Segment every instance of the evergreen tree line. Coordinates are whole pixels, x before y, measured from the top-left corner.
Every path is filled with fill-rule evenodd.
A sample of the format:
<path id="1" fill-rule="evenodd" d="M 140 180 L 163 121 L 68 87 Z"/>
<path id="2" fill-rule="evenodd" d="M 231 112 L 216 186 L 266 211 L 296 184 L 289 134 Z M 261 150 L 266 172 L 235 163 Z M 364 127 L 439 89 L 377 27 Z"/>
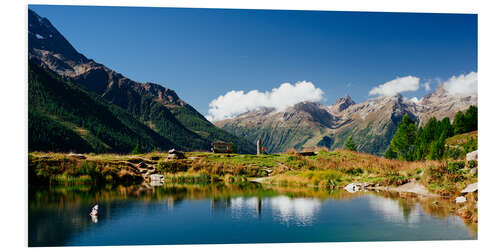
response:
<path id="1" fill-rule="evenodd" d="M 38 66 L 30 61 L 28 71 L 28 145 L 29 151 L 80 152 L 91 152 L 102 153 L 106 152 L 127 153 L 134 149 L 138 145 L 141 150 L 148 151 L 159 149 L 168 149 L 176 146 L 166 138 L 162 137 L 145 125 L 128 114 L 124 110 L 77 86 Z"/>
<path id="2" fill-rule="evenodd" d="M 418 128 L 415 122 L 406 113 L 398 125 L 398 128 L 392 139 L 389 147 L 385 153 L 385 158 L 389 158 L 410 161 L 427 160 L 434 160 L 443 159 L 447 154 L 445 143 L 446 139 L 456 135 L 478 130 L 478 112 L 477 107 L 471 105 L 464 113 L 460 111 L 455 114 L 452 124 L 447 116 L 440 121 L 433 117 L 423 126 Z"/>

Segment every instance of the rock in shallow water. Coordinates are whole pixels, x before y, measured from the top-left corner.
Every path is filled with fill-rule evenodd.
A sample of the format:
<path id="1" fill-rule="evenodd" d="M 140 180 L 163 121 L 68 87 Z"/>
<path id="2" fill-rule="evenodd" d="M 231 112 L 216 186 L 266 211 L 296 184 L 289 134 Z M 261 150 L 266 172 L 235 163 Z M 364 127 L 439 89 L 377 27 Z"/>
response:
<path id="1" fill-rule="evenodd" d="M 351 183 L 347 185 L 343 188 L 347 191 L 351 193 L 352 193 L 356 192 L 360 190 L 359 186 L 355 185 L 357 184 Z"/>
<path id="2" fill-rule="evenodd" d="M 466 202 L 466 198 L 463 196 L 458 196 L 460 197 L 456 197 L 455 201 L 457 202 L 455 203 L 462 203 Z"/>

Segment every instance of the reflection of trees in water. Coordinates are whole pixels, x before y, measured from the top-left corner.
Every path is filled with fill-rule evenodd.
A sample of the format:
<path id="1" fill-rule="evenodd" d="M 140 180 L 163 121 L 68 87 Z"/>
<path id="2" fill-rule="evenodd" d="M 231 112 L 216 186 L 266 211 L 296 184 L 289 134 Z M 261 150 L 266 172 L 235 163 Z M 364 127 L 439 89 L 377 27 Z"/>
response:
<path id="1" fill-rule="evenodd" d="M 252 183 L 244 185 L 231 185 L 222 183 L 213 185 L 171 184 L 155 187 L 146 184 L 129 186 L 73 186 L 36 188 L 32 187 L 29 190 L 29 246 L 38 246 L 37 242 L 43 242 L 44 246 L 63 245 L 75 235 L 98 226 L 110 218 L 112 209 L 115 217 L 119 214 L 124 212 L 128 206 L 116 206 L 116 202 L 127 201 L 144 201 L 144 205 L 156 202 L 166 202 L 171 209 L 186 199 L 195 200 L 210 199 L 212 203 L 211 212 L 223 211 L 236 208 L 235 197 L 243 197 L 247 209 L 252 209 L 257 216 L 261 215 L 263 206 L 271 206 L 273 202 L 265 203 L 279 197 L 287 197 L 287 201 L 281 200 L 281 206 L 275 200 L 273 210 L 284 216 L 290 215 L 287 209 L 297 202 L 297 215 L 292 213 L 293 216 L 303 215 L 304 218 L 310 218 L 309 213 L 315 206 L 300 207 L 302 198 L 315 198 L 316 202 L 327 199 L 341 200 L 350 199 L 366 195 L 364 192 L 350 193 L 337 189 L 331 190 L 307 188 L 264 186 L 258 183 Z M 425 199 L 388 192 L 380 192 L 375 194 L 382 199 L 388 199 L 396 204 L 396 208 L 406 223 L 411 222 L 413 214 L 417 207 L 421 207 L 423 212 L 441 218 L 446 218 L 453 210 L 450 201 L 439 199 Z M 89 215 L 90 209 L 96 203 L 102 204 L 97 223 L 93 223 Z M 439 205 L 432 204 L 437 200 Z"/>
<path id="2" fill-rule="evenodd" d="M 403 216 L 406 222 L 410 221 L 412 214 L 415 214 L 417 209 L 420 208 L 420 211 L 426 214 L 442 219 L 444 219 L 454 214 L 454 210 L 456 206 L 455 201 L 445 197 L 427 197 L 419 196 L 414 194 L 393 192 L 379 191 L 381 192 L 373 192 L 378 196 L 380 196 L 398 203 L 399 207 L 402 211 Z M 476 236 L 478 227 L 476 223 L 464 223 L 472 236 Z"/>

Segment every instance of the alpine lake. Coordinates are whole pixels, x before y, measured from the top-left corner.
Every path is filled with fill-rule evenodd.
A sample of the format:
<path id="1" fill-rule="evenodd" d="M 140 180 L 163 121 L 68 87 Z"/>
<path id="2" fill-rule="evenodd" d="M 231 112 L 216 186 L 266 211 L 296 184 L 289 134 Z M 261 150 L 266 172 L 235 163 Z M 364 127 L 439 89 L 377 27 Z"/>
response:
<path id="1" fill-rule="evenodd" d="M 243 185 L 215 184 L 205 185 L 183 184 L 166 184 L 154 186 L 147 184 L 124 186 L 58 186 L 29 188 L 28 223 L 28 246 L 87 246 L 132 245 L 201 244 L 314 242 L 394 241 L 435 240 L 466 240 L 477 239 L 477 225 L 466 224 L 461 218 L 450 213 L 448 205 L 451 201 L 440 198 L 427 198 L 397 193 L 368 191 L 350 193 L 342 189 L 327 190 L 323 189 L 282 187 L 251 182 Z M 91 209 L 95 204 L 99 205 L 99 216 L 89 216 Z"/>

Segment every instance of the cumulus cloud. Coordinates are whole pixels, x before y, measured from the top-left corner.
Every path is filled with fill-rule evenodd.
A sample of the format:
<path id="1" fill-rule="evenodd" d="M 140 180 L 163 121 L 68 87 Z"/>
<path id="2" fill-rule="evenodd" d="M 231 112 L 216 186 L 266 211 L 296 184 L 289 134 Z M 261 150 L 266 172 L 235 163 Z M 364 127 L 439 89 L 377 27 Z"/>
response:
<path id="1" fill-rule="evenodd" d="M 431 90 L 430 83 L 431 82 L 425 82 L 424 85 L 424 87 L 426 91 L 430 91 Z"/>
<path id="2" fill-rule="evenodd" d="M 257 90 L 253 90 L 246 93 L 240 90 L 232 90 L 210 102 L 208 114 L 206 118 L 211 121 L 215 121 L 224 119 L 231 118 L 237 115 L 248 111 L 266 107 L 269 108 L 276 108 L 279 112 L 298 103 L 305 101 L 318 102 L 324 99 L 324 93 L 320 88 L 316 88 L 312 82 L 302 81 L 294 84 L 288 83 L 281 84 L 278 88 L 274 88 L 270 91 L 261 92 Z"/>
<path id="3" fill-rule="evenodd" d="M 446 91 L 450 94 L 455 95 L 466 95 L 477 94 L 478 89 L 478 85 L 477 72 L 470 72 L 469 74 L 465 75 L 464 74 L 457 76 L 453 76 L 449 79 L 443 83 L 443 86 Z"/>
<path id="4" fill-rule="evenodd" d="M 415 91 L 419 89 L 420 85 L 420 80 L 418 77 L 410 76 L 404 77 L 399 77 L 393 80 L 387 82 L 375 87 L 370 90 L 369 95 L 375 95 L 392 96 L 402 92 Z"/>
<path id="5" fill-rule="evenodd" d="M 419 99 L 416 97 L 412 97 L 414 98 L 410 98 L 409 101 L 416 103 L 418 103 L 423 99 Z"/>

